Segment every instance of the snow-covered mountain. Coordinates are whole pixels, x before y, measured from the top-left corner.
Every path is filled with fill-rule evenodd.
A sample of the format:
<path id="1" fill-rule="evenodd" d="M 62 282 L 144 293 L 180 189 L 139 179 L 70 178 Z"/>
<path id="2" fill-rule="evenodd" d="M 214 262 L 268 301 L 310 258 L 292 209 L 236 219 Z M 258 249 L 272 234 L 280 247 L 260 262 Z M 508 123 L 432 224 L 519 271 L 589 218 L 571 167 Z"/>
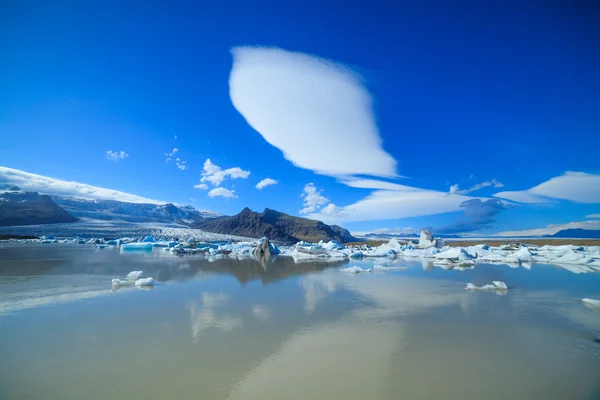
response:
<path id="1" fill-rule="evenodd" d="M 220 216 L 220 214 L 212 211 L 202 210 L 198 210 L 190 206 L 177 206 L 171 203 L 160 205 L 155 204 L 133 203 L 111 200 L 90 200 L 74 197 L 52 196 L 53 201 L 74 217 L 98 220 L 123 221 L 137 223 L 176 224 L 188 226 L 210 219 L 215 218 Z"/>

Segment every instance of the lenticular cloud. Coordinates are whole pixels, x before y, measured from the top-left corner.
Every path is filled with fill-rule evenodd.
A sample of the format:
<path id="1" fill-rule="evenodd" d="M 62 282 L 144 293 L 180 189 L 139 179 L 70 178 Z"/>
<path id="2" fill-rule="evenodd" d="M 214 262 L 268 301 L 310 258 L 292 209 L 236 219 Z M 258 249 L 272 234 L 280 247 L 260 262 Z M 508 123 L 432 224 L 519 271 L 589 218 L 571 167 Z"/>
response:
<path id="1" fill-rule="evenodd" d="M 396 160 L 384 151 L 373 114 L 371 97 L 358 75 L 344 66 L 310 55 L 273 48 L 237 47 L 232 50 L 234 61 L 229 81 L 231 102 L 252 127 L 262 135 L 265 140 L 282 151 L 285 157 L 297 166 L 330 176 L 367 175 L 385 177 L 396 176 Z"/>

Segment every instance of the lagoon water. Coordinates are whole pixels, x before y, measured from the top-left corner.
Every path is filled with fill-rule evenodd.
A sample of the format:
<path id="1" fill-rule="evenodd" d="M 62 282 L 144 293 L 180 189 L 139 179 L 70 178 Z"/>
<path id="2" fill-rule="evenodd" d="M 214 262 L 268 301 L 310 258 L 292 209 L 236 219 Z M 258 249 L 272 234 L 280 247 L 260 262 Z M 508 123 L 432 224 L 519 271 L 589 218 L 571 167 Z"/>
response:
<path id="1" fill-rule="evenodd" d="M 600 398 L 600 345 L 593 338 L 600 335 L 600 310 L 587 307 L 579 301 L 585 297 L 600 298 L 600 273 L 575 273 L 559 266 L 535 264 L 530 268 L 480 264 L 470 270 L 444 270 L 425 261 L 400 261 L 408 270 L 354 275 L 338 271 L 345 263 L 296 262 L 282 256 L 266 266 L 255 260 L 208 259 L 203 256 L 178 256 L 155 249 L 149 253 L 120 253 L 118 249 L 99 249 L 89 245 L 0 243 L 0 399 L 166 399 L 431 399 L 589 399 Z M 111 292 L 111 278 L 123 278 L 130 270 L 142 270 L 158 284 L 152 289 L 125 288 Z M 511 290 L 504 294 L 464 291 L 467 281 L 481 286 L 494 280 L 506 281 Z M 373 260 L 354 263 L 366 269 L 373 266 Z"/>

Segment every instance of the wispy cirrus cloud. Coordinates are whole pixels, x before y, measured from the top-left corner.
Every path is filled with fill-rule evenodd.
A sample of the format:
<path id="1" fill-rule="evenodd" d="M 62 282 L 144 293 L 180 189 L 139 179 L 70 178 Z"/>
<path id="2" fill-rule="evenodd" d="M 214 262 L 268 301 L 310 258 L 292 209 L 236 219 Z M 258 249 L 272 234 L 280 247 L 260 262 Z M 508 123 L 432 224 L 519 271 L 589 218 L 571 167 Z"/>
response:
<path id="1" fill-rule="evenodd" d="M 116 161 L 122 160 L 129 156 L 129 154 L 124 151 L 115 151 L 109 150 L 105 152 L 105 153 L 108 160 L 111 161 L 118 162 Z"/>
<path id="2" fill-rule="evenodd" d="M 218 187 L 218 188 L 213 189 L 208 192 L 208 195 L 210 198 L 221 197 L 228 199 L 232 198 L 236 198 L 239 197 L 235 194 L 235 190 L 230 190 L 222 187 Z"/>
<path id="3" fill-rule="evenodd" d="M 213 163 L 208 158 L 204 163 L 202 175 L 200 182 L 208 182 L 215 186 L 219 186 L 226 178 L 233 179 L 246 179 L 250 175 L 250 171 L 243 170 L 239 167 L 230 168 L 223 170 L 218 166 Z"/>
<path id="4" fill-rule="evenodd" d="M 275 185 L 279 183 L 278 181 L 271 178 L 266 178 L 257 183 L 256 188 L 260 190 L 268 186 Z"/>
<path id="5" fill-rule="evenodd" d="M 207 184 L 201 183 L 199 184 L 197 184 L 193 186 L 195 189 L 204 190 L 208 190 L 209 188 Z"/>
<path id="6" fill-rule="evenodd" d="M 567 171 L 563 175 L 553 178 L 527 190 L 517 191 L 507 191 L 494 194 L 495 197 L 501 198 L 521 203 L 549 203 L 555 200 L 565 200 L 579 203 L 594 204 L 600 203 L 600 174 L 592 174 L 581 172 L 575 172 Z"/>
<path id="7" fill-rule="evenodd" d="M 74 197 L 91 200 L 111 200 L 134 203 L 161 204 L 165 204 L 168 202 L 143 197 L 128 193 L 71 181 L 66 181 L 5 167 L 0 167 L 0 183 L 12 186 L 17 186 L 22 190 L 39 192 L 45 194 Z"/>

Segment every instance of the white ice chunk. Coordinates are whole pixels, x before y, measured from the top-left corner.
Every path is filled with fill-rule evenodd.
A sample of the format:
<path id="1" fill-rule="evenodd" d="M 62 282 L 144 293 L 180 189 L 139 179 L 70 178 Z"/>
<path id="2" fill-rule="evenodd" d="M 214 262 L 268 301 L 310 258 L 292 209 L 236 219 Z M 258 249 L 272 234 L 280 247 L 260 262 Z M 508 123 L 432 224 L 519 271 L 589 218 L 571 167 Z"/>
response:
<path id="1" fill-rule="evenodd" d="M 497 288 L 502 289 L 508 289 L 508 287 L 505 282 L 499 281 L 493 281 L 493 283 Z"/>
<path id="2" fill-rule="evenodd" d="M 322 244 L 323 247 L 328 250 L 339 250 L 344 249 L 344 247 L 340 242 L 333 240 L 326 243 Z"/>
<path id="3" fill-rule="evenodd" d="M 600 300 L 593 299 L 589 298 L 585 298 L 581 300 L 584 304 L 593 308 L 597 308 L 600 309 Z"/>
<path id="4" fill-rule="evenodd" d="M 121 246 L 121 251 L 129 251 L 144 250 L 148 251 L 148 250 L 152 251 L 153 244 L 151 243 L 126 243 Z"/>
<path id="5" fill-rule="evenodd" d="M 135 286 L 152 286 L 154 285 L 154 281 L 153 278 L 149 277 L 148 278 L 144 278 L 136 280 L 135 282 Z"/>
<path id="6" fill-rule="evenodd" d="M 126 279 L 128 281 L 136 281 L 140 279 L 143 275 L 143 271 L 139 270 L 140 271 L 132 271 L 127 274 Z"/>
<path id="7" fill-rule="evenodd" d="M 131 281 L 119 279 L 112 279 L 112 285 L 115 286 L 126 286 L 131 285 L 134 283 Z"/>

